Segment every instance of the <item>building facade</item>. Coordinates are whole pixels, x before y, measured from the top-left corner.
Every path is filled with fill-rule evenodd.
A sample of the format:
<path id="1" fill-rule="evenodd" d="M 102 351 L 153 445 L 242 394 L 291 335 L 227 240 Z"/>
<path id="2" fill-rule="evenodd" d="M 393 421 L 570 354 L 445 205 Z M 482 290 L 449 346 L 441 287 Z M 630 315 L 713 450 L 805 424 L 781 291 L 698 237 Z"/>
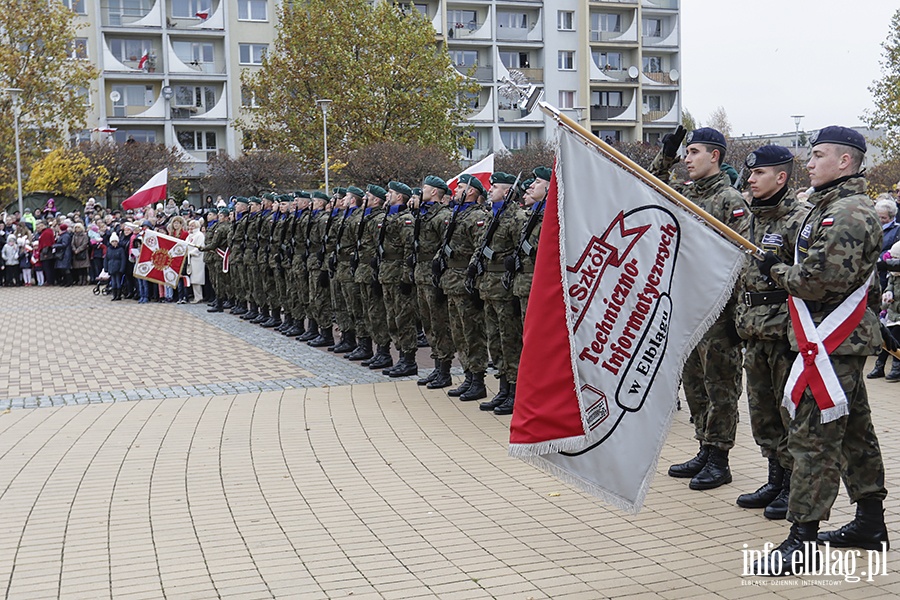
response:
<path id="1" fill-rule="evenodd" d="M 445 45 L 457 70 L 481 83 L 481 91 L 466 99 L 471 109 L 468 121 L 473 127 L 474 149 L 464 151 L 464 157 L 474 161 L 491 152 L 519 149 L 534 141 L 553 138 L 555 129 L 538 108 L 522 109 L 519 99 L 505 94 L 503 82 L 510 79 L 543 89 L 543 98 L 607 141 L 656 141 L 681 120 L 679 0 L 424 0 L 411 4 L 433 24 L 437 43 Z M 279 0 L 60 0 L 76 13 L 79 27 L 72 57 L 93 61 L 101 75 L 89 94 L 90 114 L 86 130 L 74 134 L 73 139 L 161 142 L 181 149 L 192 163 L 192 176 L 204 175 L 207 162 L 215 153 L 240 154 L 241 139 L 233 124 L 253 102 L 241 94 L 241 72 L 257 68 L 275 40 Z"/>

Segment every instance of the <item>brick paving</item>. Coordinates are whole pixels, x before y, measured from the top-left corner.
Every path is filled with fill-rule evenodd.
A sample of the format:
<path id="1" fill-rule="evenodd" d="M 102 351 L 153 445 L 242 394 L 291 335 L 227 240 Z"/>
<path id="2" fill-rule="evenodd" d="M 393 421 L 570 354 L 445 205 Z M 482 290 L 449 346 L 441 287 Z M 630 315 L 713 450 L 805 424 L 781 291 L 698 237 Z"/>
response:
<path id="1" fill-rule="evenodd" d="M 900 594 L 896 551 L 887 553 L 888 575 L 851 583 L 839 577 L 770 580 L 741 576 L 743 544 L 755 549 L 784 538 L 787 526 L 734 506 L 735 495 L 756 488 L 765 476 L 764 463 L 749 434 L 745 404 L 733 458 L 734 484 L 708 492 L 690 491 L 686 481 L 667 478 L 665 468 L 697 451 L 686 411 L 677 414 L 643 513 L 628 517 L 505 454 L 509 421 L 406 381 L 393 381 L 226 315 L 206 315 L 204 306 L 116 304 L 90 295 L 90 288 L 0 290 L 0 323 L 5 333 L 0 376 L 4 399 L 47 398 L 42 408 L 12 408 L 0 413 L 0 589 L 6 598 L 385 598 L 514 598 L 897 598 Z M 874 416 L 887 465 L 889 490 L 895 493 L 900 449 L 900 388 L 879 380 L 869 386 Z M 118 345 L 169 339 L 182 355 L 149 361 L 119 361 L 99 375 L 93 373 L 108 362 L 82 355 L 84 343 L 97 351 L 126 329 Z M 853 512 L 843 491 L 836 502 L 832 523 L 844 523 Z M 886 503 L 888 526 L 896 532 L 900 506 L 893 494 Z M 39 374 L 23 382 L 22 368 L 53 374 L 46 389 Z M 199 354 L 195 340 L 208 340 L 215 350 L 209 359 Z M 111 336 L 80 334 L 92 320 Z M 52 406 L 57 399 L 74 405 Z"/>

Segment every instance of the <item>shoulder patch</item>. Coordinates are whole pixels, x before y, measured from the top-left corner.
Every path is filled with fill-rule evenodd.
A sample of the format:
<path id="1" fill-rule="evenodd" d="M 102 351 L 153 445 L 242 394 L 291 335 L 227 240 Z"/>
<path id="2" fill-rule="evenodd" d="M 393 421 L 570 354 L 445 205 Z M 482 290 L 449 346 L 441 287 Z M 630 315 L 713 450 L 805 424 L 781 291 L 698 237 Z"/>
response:
<path id="1" fill-rule="evenodd" d="M 475 224 L 476 226 L 481 227 L 485 224 L 485 220 L 477 220 Z"/>
<path id="2" fill-rule="evenodd" d="M 743 217 L 745 213 L 744 209 L 742 208 L 738 208 L 733 210 L 732 216 L 737 218 L 738 217 Z"/>
<path id="3" fill-rule="evenodd" d="M 832 217 L 825 217 L 821 222 L 821 226 L 832 226 L 834 223 L 834 218 Z"/>

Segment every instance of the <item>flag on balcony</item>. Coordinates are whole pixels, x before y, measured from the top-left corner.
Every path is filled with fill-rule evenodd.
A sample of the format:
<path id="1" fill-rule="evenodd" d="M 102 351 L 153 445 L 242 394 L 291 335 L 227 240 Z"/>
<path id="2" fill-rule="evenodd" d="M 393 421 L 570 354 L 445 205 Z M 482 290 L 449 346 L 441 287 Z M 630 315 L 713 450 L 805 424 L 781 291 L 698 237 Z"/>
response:
<path id="1" fill-rule="evenodd" d="M 150 230 L 142 232 L 142 244 L 134 268 L 134 276 L 143 279 L 171 287 L 176 288 L 188 253 L 188 245 L 185 241 Z"/>
<path id="2" fill-rule="evenodd" d="M 165 168 L 157 173 L 134 194 L 122 202 L 122 208 L 126 210 L 139 208 L 161 200 L 165 200 L 167 193 L 167 168 Z"/>
<path id="3" fill-rule="evenodd" d="M 492 153 L 480 161 L 471 166 L 458 175 L 448 181 L 447 184 L 453 194 L 455 192 L 459 181 L 459 177 L 463 174 L 470 174 L 475 176 L 482 184 L 487 191 L 491 185 L 490 178 L 494 171 L 494 154 Z"/>
<path id="4" fill-rule="evenodd" d="M 149 52 L 146 52 L 141 58 L 139 62 L 138 67 L 139 69 L 143 69 L 145 64 L 146 64 L 149 59 Z"/>
<path id="5" fill-rule="evenodd" d="M 701 221 L 561 127 L 557 163 L 549 191 L 526 318 L 514 413 L 511 423 L 509 452 L 626 511 L 637 512 L 642 506 L 671 423 L 684 360 L 730 299 L 733 285 L 743 265 L 743 252 Z"/>

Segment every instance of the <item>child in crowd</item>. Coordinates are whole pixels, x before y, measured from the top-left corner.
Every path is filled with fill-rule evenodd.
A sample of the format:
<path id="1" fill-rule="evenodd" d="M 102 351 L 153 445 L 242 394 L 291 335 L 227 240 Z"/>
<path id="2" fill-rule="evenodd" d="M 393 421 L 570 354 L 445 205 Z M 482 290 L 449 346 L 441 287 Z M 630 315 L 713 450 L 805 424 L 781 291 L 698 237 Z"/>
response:
<path id="1" fill-rule="evenodd" d="M 3 247 L 2 252 L 2 259 L 4 267 L 5 279 L 5 285 L 10 286 L 14 286 L 18 283 L 19 269 L 19 249 L 16 236 L 12 234 L 7 236 L 6 243 Z"/>

